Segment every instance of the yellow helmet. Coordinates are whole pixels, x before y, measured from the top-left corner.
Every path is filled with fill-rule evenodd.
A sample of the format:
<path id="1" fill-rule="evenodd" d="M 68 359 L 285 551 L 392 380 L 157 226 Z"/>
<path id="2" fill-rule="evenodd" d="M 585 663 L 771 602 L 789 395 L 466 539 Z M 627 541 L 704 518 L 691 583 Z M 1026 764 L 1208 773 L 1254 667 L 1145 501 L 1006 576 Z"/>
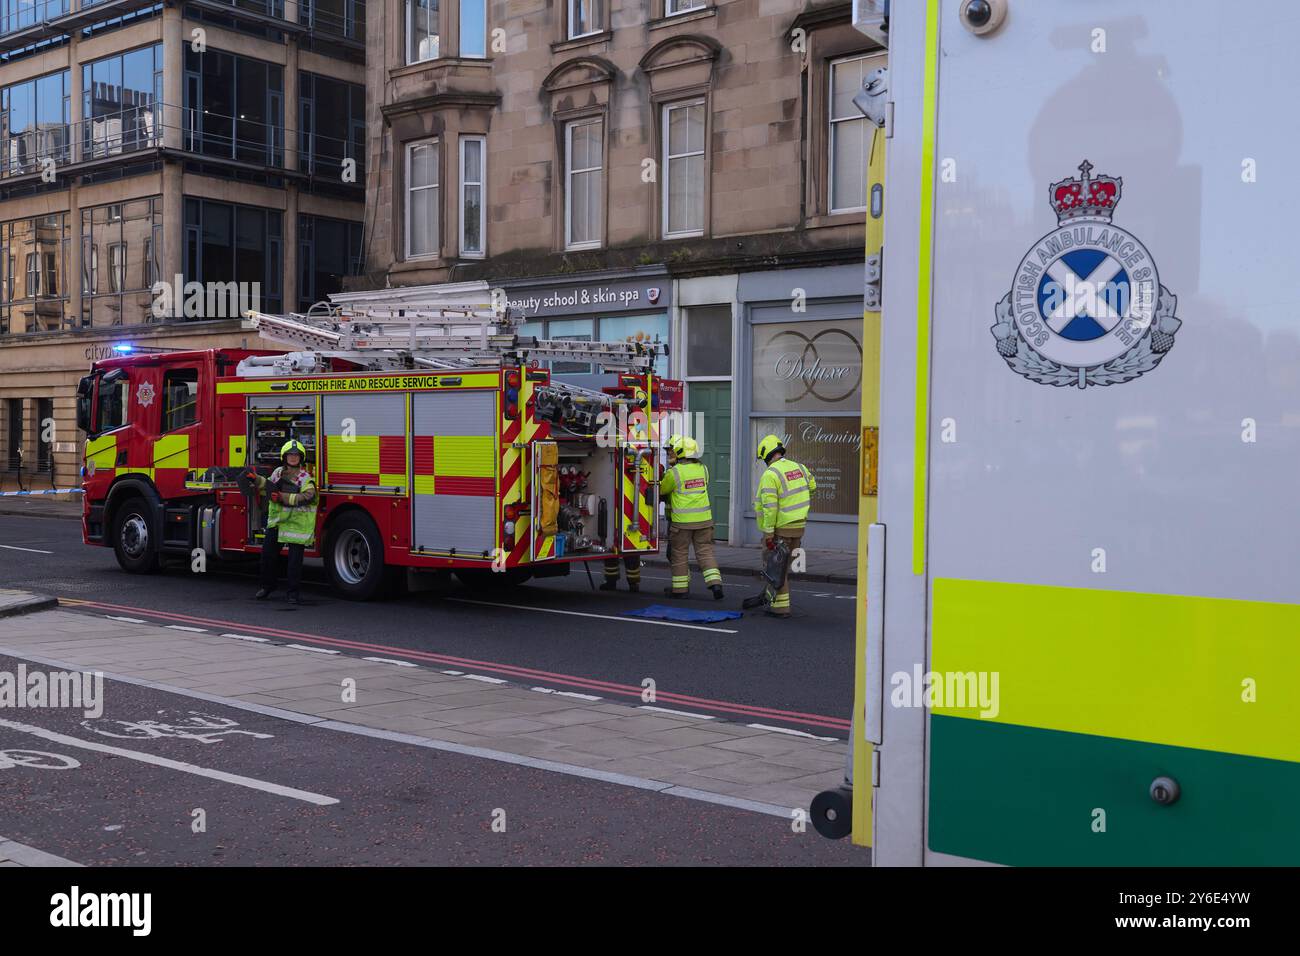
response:
<path id="1" fill-rule="evenodd" d="M 701 449 L 697 441 L 689 437 L 683 438 L 683 450 L 678 453 L 680 457 L 684 457 L 690 459 L 698 459 L 701 454 Z"/>
<path id="2" fill-rule="evenodd" d="M 283 444 L 280 450 L 280 457 L 282 461 L 289 452 L 296 452 L 300 455 L 301 463 L 306 463 L 306 450 L 303 444 L 299 441 L 295 439 L 291 439 Z"/>
<path id="3" fill-rule="evenodd" d="M 684 438 L 681 434 L 674 434 L 668 438 L 667 446 L 670 452 L 676 457 L 684 457 L 686 453 L 686 443 L 689 439 Z"/>
<path id="4" fill-rule="evenodd" d="M 784 453 L 784 448 L 779 438 L 773 434 L 769 434 L 762 439 L 757 446 L 756 455 L 758 460 L 766 462 L 769 456 L 775 452 L 779 451 Z"/>

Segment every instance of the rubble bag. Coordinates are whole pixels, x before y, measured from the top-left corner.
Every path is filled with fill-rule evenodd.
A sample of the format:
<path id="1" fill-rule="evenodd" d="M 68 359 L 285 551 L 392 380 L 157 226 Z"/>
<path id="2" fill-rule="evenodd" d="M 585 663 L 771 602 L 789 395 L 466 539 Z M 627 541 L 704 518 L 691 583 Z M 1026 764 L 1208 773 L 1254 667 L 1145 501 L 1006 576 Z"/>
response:
<path id="1" fill-rule="evenodd" d="M 623 612 L 623 616 L 633 616 L 645 618 L 695 623 L 715 622 L 742 618 L 741 612 L 717 610 L 698 610 L 662 605 L 653 605 L 645 608 Z"/>
<path id="2" fill-rule="evenodd" d="M 538 469 L 539 493 L 539 524 L 541 533 L 545 535 L 554 535 L 558 532 L 559 490 L 558 461 L 558 446 L 552 443 L 546 443 L 539 446 L 539 465 Z"/>

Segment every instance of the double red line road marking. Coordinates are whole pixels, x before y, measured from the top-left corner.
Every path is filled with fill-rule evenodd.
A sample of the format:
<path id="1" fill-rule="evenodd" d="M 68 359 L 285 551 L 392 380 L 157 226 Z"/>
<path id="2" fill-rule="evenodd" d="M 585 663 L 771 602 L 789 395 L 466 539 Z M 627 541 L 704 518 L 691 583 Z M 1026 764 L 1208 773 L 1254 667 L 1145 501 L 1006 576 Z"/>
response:
<path id="1" fill-rule="evenodd" d="M 81 599 L 60 599 L 64 604 L 116 613 L 124 613 L 254 635 L 288 639 L 334 649 L 355 651 L 408 659 L 422 663 L 487 671 L 530 682 L 543 682 L 640 700 L 644 691 L 641 687 L 514 665 L 465 658 L 449 655 L 276 628 Z M 834 730 L 847 734 L 850 729 L 849 721 L 842 718 L 749 705 L 657 690 L 654 704 L 682 706 L 751 721 L 768 721 Z"/>

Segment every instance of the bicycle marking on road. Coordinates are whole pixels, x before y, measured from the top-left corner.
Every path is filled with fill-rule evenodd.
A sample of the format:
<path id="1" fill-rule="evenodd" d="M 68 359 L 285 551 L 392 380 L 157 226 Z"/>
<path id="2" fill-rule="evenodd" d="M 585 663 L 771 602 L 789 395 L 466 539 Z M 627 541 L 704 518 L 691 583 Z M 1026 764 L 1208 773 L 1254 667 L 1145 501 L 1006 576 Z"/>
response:
<path id="1" fill-rule="evenodd" d="M 40 751 L 19 749 L 0 750 L 0 771 L 20 767 L 31 769 L 58 770 L 76 769 L 82 765 L 72 757 Z"/>
<path id="2" fill-rule="evenodd" d="M 80 739 L 32 725 L 0 718 L 0 726 L 66 746 L 121 757 L 141 763 L 247 788 L 320 806 L 338 804 L 339 800 L 332 797 L 245 776 L 142 752 Z"/>
<path id="3" fill-rule="evenodd" d="M 243 735 L 261 739 L 271 739 L 276 735 L 239 729 L 239 723 L 233 719 L 213 716 L 196 711 L 188 711 L 180 720 L 172 723 L 153 719 L 144 719 L 136 721 L 116 720 L 102 718 L 80 721 L 81 726 L 87 730 L 100 735 L 118 739 L 141 740 L 168 738 L 192 740 L 205 744 L 221 743 L 225 735 Z M 122 732 L 105 729 L 103 725 L 117 725 Z M 166 716 L 167 711 L 158 711 L 159 716 Z"/>

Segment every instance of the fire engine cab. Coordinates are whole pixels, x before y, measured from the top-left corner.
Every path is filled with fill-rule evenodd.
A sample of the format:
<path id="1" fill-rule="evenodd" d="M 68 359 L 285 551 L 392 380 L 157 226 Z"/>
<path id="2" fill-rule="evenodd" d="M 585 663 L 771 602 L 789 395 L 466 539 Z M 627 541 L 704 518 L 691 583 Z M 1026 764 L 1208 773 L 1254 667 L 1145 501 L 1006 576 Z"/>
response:
<path id="1" fill-rule="evenodd" d="M 572 563 L 657 550 L 658 385 L 653 364 L 667 349 L 663 343 L 591 343 L 541 340 L 516 334 L 517 323 L 494 294 L 492 303 L 437 300 L 368 305 L 350 296 L 346 305 L 282 317 L 249 312 L 248 323 L 267 340 L 293 346 L 295 351 L 223 349 L 129 355 L 96 363 L 78 390 L 78 424 L 85 432 L 83 535 L 87 544 L 112 548 L 123 570 L 151 573 L 169 559 L 197 562 L 260 553 L 266 506 L 238 478 L 251 468 L 269 476 L 285 440 L 301 440 L 320 493 L 315 556 L 322 558 L 331 583 L 343 596 L 364 601 L 405 580 L 407 570 L 452 571 L 468 585 L 483 585 L 569 574 Z M 583 361 L 603 370 L 611 384 L 597 390 L 557 381 L 547 367 L 551 360 Z"/>

